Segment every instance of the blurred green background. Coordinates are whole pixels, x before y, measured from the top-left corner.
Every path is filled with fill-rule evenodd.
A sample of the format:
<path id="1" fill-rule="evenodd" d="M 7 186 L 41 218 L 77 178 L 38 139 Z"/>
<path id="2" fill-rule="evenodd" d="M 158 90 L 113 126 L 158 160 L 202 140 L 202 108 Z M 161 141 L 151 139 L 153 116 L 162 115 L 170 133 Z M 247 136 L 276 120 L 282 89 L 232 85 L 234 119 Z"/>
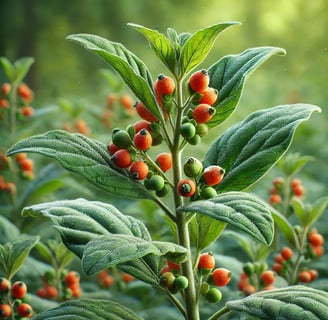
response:
<path id="1" fill-rule="evenodd" d="M 128 22 L 137 23 L 164 33 L 169 26 L 180 32 L 192 32 L 215 23 L 231 20 L 240 21 L 243 25 L 231 28 L 220 35 L 203 66 L 208 67 L 224 55 L 239 53 L 250 47 L 263 46 L 275 46 L 285 48 L 288 54 L 283 57 L 273 57 L 249 78 L 239 108 L 229 120 L 207 139 L 213 139 L 213 135 L 222 132 L 225 128 L 246 115 L 258 109 L 286 103 L 303 102 L 319 105 L 323 111 L 321 115 L 315 114 L 308 123 L 302 125 L 297 132 L 292 148 L 301 153 L 315 155 L 318 159 L 309 170 L 312 177 L 322 182 L 321 190 L 327 189 L 328 173 L 327 161 L 328 157 L 328 147 L 326 142 L 328 122 L 326 107 L 328 99 L 327 81 L 328 75 L 328 42 L 326 30 L 328 29 L 328 2 L 324 0 L 305 1 L 301 0 L 259 0 L 255 1 L 237 0 L 170 0 L 162 1 L 132 0 L 76 0 L 70 1 L 58 0 L 54 1 L 34 0 L 0 0 L 0 56 L 6 56 L 11 62 L 23 56 L 31 56 L 35 58 L 35 62 L 26 80 L 35 92 L 35 104 L 37 108 L 46 105 L 56 104 L 57 100 L 62 98 L 75 99 L 87 99 L 91 107 L 104 104 L 104 98 L 109 89 L 103 77 L 100 76 L 99 69 L 107 67 L 103 61 L 79 47 L 65 40 L 66 35 L 77 33 L 91 33 L 122 43 L 145 61 L 154 78 L 160 73 L 167 72 L 139 33 L 127 26 Z"/>

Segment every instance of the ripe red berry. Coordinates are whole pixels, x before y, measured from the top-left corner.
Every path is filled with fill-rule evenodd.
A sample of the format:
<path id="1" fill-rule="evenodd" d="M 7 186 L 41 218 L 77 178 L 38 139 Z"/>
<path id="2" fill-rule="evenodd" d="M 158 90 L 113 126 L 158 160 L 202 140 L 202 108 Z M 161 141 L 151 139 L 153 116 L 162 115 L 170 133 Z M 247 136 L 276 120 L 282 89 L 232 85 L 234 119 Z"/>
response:
<path id="1" fill-rule="evenodd" d="M 157 96 L 158 97 L 162 97 L 165 95 L 171 95 L 174 93 L 175 89 L 175 83 L 173 79 L 167 76 L 160 74 L 154 84 L 154 89 Z"/>
<path id="2" fill-rule="evenodd" d="M 195 92 L 201 92 L 207 89 L 207 88 L 209 84 L 209 76 L 207 72 L 207 70 L 203 69 L 194 73 L 193 73 L 189 79 L 188 84 L 191 90 Z"/>
<path id="3" fill-rule="evenodd" d="M 142 151 L 146 151 L 147 150 L 151 147 L 152 143 L 152 137 L 148 130 L 146 129 L 142 129 L 135 135 L 134 140 L 134 144 L 137 149 Z"/>
<path id="4" fill-rule="evenodd" d="M 123 107 L 128 110 L 132 109 L 133 105 L 133 100 L 131 96 L 127 94 L 123 94 L 120 98 L 120 100 L 119 100 Z"/>
<path id="5" fill-rule="evenodd" d="M 276 204 L 280 204 L 282 201 L 281 196 L 278 194 L 272 194 L 269 198 L 269 203 L 273 205 Z"/>
<path id="6" fill-rule="evenodd" d="M 265 285 L 271 285 L 275 280 L 275 276 L 274 272 L 270 270 L 268 270 L 264 271 L 261 275 L 261 279 Z"/>
<path id="7" fill-rule="evenodd" d="M 209 87 L 208 88 L 201 92 L 199 93 L 202 94 L 202 98 L 198 101 L 200 104 L 207 104 L 212 106 L 216 101 L 218 97 L 218 93 L 217 89 L 216 89 Z"/>
<path id="8" fill-rule="evenodd" d="M 10 281 L 8 279 L 4 278 L 0 278 L 0 293 L 5 293 L 9 292 L 11 285 Z"/>
<path id="9" fill-rule="evenodd" d="M 228 284 L 232 276 L 231 271 L 225 268 L 218 268 L 214 270 L 212 274 L 213 284 L 216 286 L 224 286 Z"/>
<path id="10" fill-rule="evenodd" d="M 11 292 L 12 297 L 16 299 L 20 299 L 24 298 L 25 295 L 27 291 L 27 287 L 25 283 L 21 281 L 17 281 L 12 285 Z"/>
<path id="11" fill-rule="evenodd" d="M 302 270 L 299 274 L 299 280 L 300 282 L 307 283 L 311 282 L 312 277 L 309 271 L 305 270 L 303 272 Z"/>
<path id="12" fill-rule="evenodd" d="M 142 180 L 146 178 L 149 172 L 149 168 L 147 164 L 144 161 L 140 160 L 141 161 L 134 162 L 129 169 L 129 171 L 131 175 L 134 180 Z"/>
<path id="13" fill-rule="evenodd" d="M 32 91 L 27 85 L 23 83 L 18 88 L 18 93 L 21 98 L 27 102 L 31 101 L 33 97 L 33 93 Z"/>
<path id="14" fill-rule="evenodd" d="M 26 303 L 23 303 L 18 306 L 17 311 L 18 315 L 21 317 L 31 318 L 33 314 L 33 310 L 31 306 L 30 305 Z"/>
<path id="15" fill-rule="evenodd" d="M 29 117 L 33 115 L 34 111 L 34 108 L 30 106 L 24 106 L 26 107 L 22 107 L 21 110 L 22 115 L 26 116 L 24 117 Z"/>
<path id="16" fill-rule="evenodd" d="M 278 273 L 280 273 L 282 271 L 283 267 L 284 266 L 280 263 L 276 263 L 272 266 L 272 270 Z"/>
<path id="17" fill-rule="evenodd" d="M 208 104 L 203 103 L 198 105 L 197 105 L 193 111 L 193 119 L 198 123 L 205 123 L 209 121 L 213 116 L 215 113 L 215 109 Z"/>
<path id="18" fill-rule="evenodd" d="M 180 265 L 177 263 L 173 262 L 169 260 L 167 260 L 167 264 L 170 270 L 175 270 L 179 271 L 180 269 Z"/>
<path id="19" fill-rule="evenodd" d="M 33 160 L 32 160 L 28 158 L 21 160 L 20 165 L 22 170 L 25 171 L 29 171 L 33 170 L 34 164 Z"/>
<path id="20" fill-rule="evenodd" d="M 74 271 L 70 271 L 66 274 L 65 278 L 65 282 L 68 287 L 75 286 L 73 285 L 79 284 L 80 278 L 79 273 L 78 273 Z"/>
<path id="21" fill-rule="evenodd" d="M 204 253 L 200 255 L 198 263 L 198 269 L 201 270 L 203 269 L 204 270 L 209 272 L 212 271 L 215 265 L 215 259 L 212 253 L 210 252 L 206 253 Z"/>
<path id="22" fill-rule="evenodd" d="M 308 236 L 309 242 L 310 242 L 312 246 L 322 246 L 324 243 L 324 237 L 320 234 L 315 231 L 311 231 L 309 234 L 309 238 Z"/>
<path id="23" fill-rule="evenodd" d="M 7 304 L 0 304 L 0 317 L 3 318 L 7 318 L 11 315 L 12 311 L 11 307 Z"/>
<path id="24" fill-rule="evenodd" d="M 134 124 L 135 133 L 136 132 L 137 134 L 140 130 L 144 129 L 148 129 L 146 130 L 150 131 L 150 122 L 149 122 L 145 120 L 140 120 L 138 121 Z"/>
<path id="25" fill-rule="evenodd" d="M 311 246 L 311 248 L 313 252 L 316 257 L 320 257 L 324 254 L 324 250 L 323 246 Z"/>
<path id="26" fill-rule="evenodd" d="M 281 254 L 279 254 L 275 256 L 274 260 L 276 263 L 280 263 L 281 265 L 284 261 L 284 259 Z"/>
<path id="27" fill-rule="evenodd" d="M 180 195 L 184 197 L 189 197 L 193 196 L 196 190 L 196 186 L 194 181 L 189 179 L 184 179 L 180 180 L 177 186 L 177 189 Z"/>
<path id="28" fill-rule="evenodd" d="M 11 89 L 11 85 L 8 83 L 4 83 L 1 87 L 1 93 L 5 96 L 7 96 L 9 93 Z"/>
<path id="29" fill-rule="evenodd" d="M 292 249 L 286 246 L 282 248 L 280 252 L 280 253 L 284 260 L 288 260 L 291 259 L 291 258 L 293 254 L 293 253 Z"/>
<path id="30" fill-rule="evenodd" d="M 152 113 L 147 110 L 145 106 L 142 102 L 138 101 L 135 105 L 136 112 L 137 112 L 140 117 L 147 121 L 152 122 L 156 122 L 158 120 Z"/>
<path id="31" fill-rule="evenodd" d="M 218 184 L 222 181 L 225 172 L 224 169 L 219 166 L 213 165 L 206 168 L 205 169 L 203 174 L 205 181 L 206 185 L 210 186 L 214 186 Z"/>
<path id="32" fill-rule="evenodd" d="M 124 273 L 122 276 L 122 280 L 126 283 L 128 283 L 134 280 L 135 278 L 131 275 L 127 273 Z"/>
<path id="33" fill-rule="evenodd" d="M 131 165 L 132 161 L 131 156 L 128 150 L 124 149 L 120 149 L 113 154 L 111 158 L 115 165 L 120 168 L 127 168 Z"/>
<path id="34" fill-rule="evenodd" d="M 9 107 L 9 103 L 7 99 L 0 99 L 0 109 L 3 108 L 3 109 L 7 109 Z"/>
<path id="35" fill-rule="evenodd" d="M 163 172 L 165 172 L 172 168 L 172 157 L 171 153 L 167 153 L 166 152 L 158 154 L 155 160 L 156 162 L 159 166 Z"/>
<path id="36" fill-rule="evenodd" d="M 110 143 L 107 147 L 107 149 L 110 155 L 112 155 L 117 151 L 121 149 L 113 143 Z"/>

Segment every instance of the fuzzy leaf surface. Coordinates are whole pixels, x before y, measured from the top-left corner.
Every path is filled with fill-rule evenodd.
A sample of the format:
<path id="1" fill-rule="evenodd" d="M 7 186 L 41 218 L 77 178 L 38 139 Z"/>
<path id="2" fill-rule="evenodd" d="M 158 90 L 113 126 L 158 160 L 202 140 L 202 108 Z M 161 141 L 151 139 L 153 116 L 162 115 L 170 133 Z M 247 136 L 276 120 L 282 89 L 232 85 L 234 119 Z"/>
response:
<path id="1" fill-rule="evenodd" d="M 137 56 L 128 50 L 120 43 L 113 42 L 95 35 L 85 34 L 75 34 L 67 37 L 67 39 L 76 43 L 88 50 L 98 55 L 114 68 L 129 87 L 134 93 L 144 104 L 149 111 L 158 118 L 160 117 L 159 111 L 154 94 L 152 89 L 153 85 L 153 81 L 151 75 L 146 66 Z"/>
<path id="2" fill-rule="evenodd" d="M 241 231 L 245 232 L 262 243 L 268 245 L 272 242 L 274 230 L 274 225 L 272 216 L 268 207 L 263 201 L 253 195 L 242 192 L 229 192 L 220 194 L 216 197 L 206 200 L 195 201 L 179 208 L 180 211 L 189 212 L 193 212 L 197 214 L 202 214 L 226 223 Z"/>
<path id="3" fill-rule="evenodd" d="M 72 172 L 79 174 L 95 186 L 105 191 L 118 196 L 140 199 L 141 198 L 151 198 L 151 194 L 144 188 L 142 184 L 135 182 L 127 176 L 125 172 L 116 168 L 112 162 L 106 146 L 100 142 L 89 138 L 83 135 L 74 133 L 74 134 L 59 130 L 53 130 L 44 134 L 33 136 L 19 142 L 9 149 L 7 154 L 11 155 L 22 152 L 31 153 L 37 153 L 55 159 L 66 169 Z"/>
<path id="4" fill-rule="evenodd" d="M 290 145 L 295 131 L 298 125 L 302 122 L 309 119 L 310 115 L 315 111 L 320 112 L 320 108 L 314 105 L 302 104 L 295 104 L 293 105 L 283 105 L 258 111 L 253 113 L 244 120 L 232 126 L 218 139 L 212 144 L 205 156 L 203 163 L 205 167 L 212 165 L 218 165 L 225 169 L 225 176 L 222 182 L 215 187 L 219 193 L 229 191 L 240 191 L 250 186 L 263 176 L 281 157 L 286 151 Z"/>
<path id="5" fill-rule="evenodd" d="M 216 126 L 224 121 L 233 113 L 239 102 L 247 76 L 261 65 L 272 56 L 278 54 L 280 55 L 285 54 L 285 50 L 280 48 L 272 47 L 260 47 L 249 49 L 237 55 L 230 55 L 224 57 L 214 64 L 207 70 L 210 77 L 210 82 L 209 86 L 218 89 L 219 96 L 216 102 L 213 106 L 216 110 L 216 112 L 210 121 L 207 123 L 210 128 Z"/>
<path id="6" fill-rule="evenodd" d="M 275 319 L 284 320 L 326 320 L 328 312 L 328 293 L 324 291 L 319 290 L 304 286 L 293 286 L 285 288 L 263 291 L 253 294 L 243 299 L 230 301 L 225 304 L 230 310 L 242 312 L 258 319 L 269 320 Z"/>
<path id="7" fill-rule="evenodd" d="M 83 299 L 75 299 L 67 301 L 62 303 L 56 307 L 43 312 L 32 318 L 35 320 L 61 320 L 65 319 L 84 320 L 106 320 L 110 319 L 117 320 L 143 320 L 131 310 L 115 302 L 110 301 L 106 300 L 100 300 L 81 298 Z"/>

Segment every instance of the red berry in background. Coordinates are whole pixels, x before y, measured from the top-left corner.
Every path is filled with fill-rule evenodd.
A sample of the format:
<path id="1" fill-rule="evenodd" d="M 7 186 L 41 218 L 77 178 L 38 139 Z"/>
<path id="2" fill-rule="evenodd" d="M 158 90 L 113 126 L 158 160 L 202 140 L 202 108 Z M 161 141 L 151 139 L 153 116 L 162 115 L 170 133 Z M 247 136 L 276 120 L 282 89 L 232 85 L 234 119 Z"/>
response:
<path id="1" fill-rule="evenodd" d="M 278 194 L 272 194 L 269 198 L 269 203 L 273 205 L 276 204 L 280 204 L 282 201 L 281 196 Z"/>
<path id="2" fill-rule="evenodd" d="M 1 304 L 0 305 L 0 317 L 2 318 L 6 318 L 10 316 L 12 312 L 12 311 L 11 307 L 7 304 L 3 304 L 5 303 Z"/>
<path id="3" fill-rule="evenodd" d="M 26 107 L 22 107 L 21 110 L 22 115 L 26 116 L 24 117 L 29 117 L 33 115 L 34 111 L 34 108 L 30 106 L 24 106 Z"/>
<path id="4" fill-rule="evenodd" d="M 131 156 L 128 150 L 124 149 L 120 149 L 113 154 L 111 158 L 113 162 L 117 167 L 122 168 L 127 168 L 131 165 L 132 161 Z"/>
<path id="5" fill-rule="evenodd" d="M 292 249 L 286 246 L 282 248 L 280 252 L 280 253 L 284 260 L 288 260 L 292 258 L 293 253 Z"/>
<path id="6" fill-rule="evenodd" d="M 280 273 L 283 269 L 283 265 L 280 263 L 276 263 L 272 266 L 272 270 L 278 273 Z"/>
<path id="7" fill-rule="evenodd" d="M 214 186 L 218 184 L 222 181 L 225 172 L 224 169 L 219 166 L 213 165 L 206 168 L 205 169 L 203 174 L 205 181 L 206 185 L 210 186 Z"/>
<path id="8" fill-rule="evenodd" d="M 3 83 L 3 85 L 1 87 L 1 93 L 6 96 L 8 95 L 11 89 L 11 85 L 8 83 Z"/>
<path id="9" fill-rule="evenodd" d="M 65 278 L 65 282 L 68 287 L 75 286 L 73 285 L 79 284 L 80 278 L 79 274 L 77 272 L 73 271 L 69 271 L 66 275 Z"/>
<path id="10" fill-rule="evenodd" d="M 275 276 L 274 272 L 270 270 L 268 270 L 264 271 L 261 275 L 261 279 L 265 285 L 271 285 L 275 280 Z"/>
<path id="11" fill-rule="evenodd" d="M 23 82 L 18 88 L 18 93 L 21 98 L 22 99 L 27 102 L 31 101 L 33 97 L 33 93 L 31 89 L 25 84 Z"/>
<path id="12" fill-rule="evenodd" d="M 177 186 L 178 193 L 182 196 L 185 197 L 190 197 L 194 195 L 196 190 L 196 185 L 194 181 L 189 179 L 184 179 L 180 180 Z"/>
<path id="13" fill-rule="evenodd" d="M 307 271 L 310 273 L 311 277 L 311 281 L 313 281 L 318 278 L 318 271 L 314 269 L 311 269 Z"/>
<path id="14" fill-rule="evenodd" d="M 204 253 L 200 255 L 198 263 L 198 269 L 201 270 L 203 269 L 204 270 L 209 272 L 213 270 L 215 265 L 215 259 L 212 253 L 210 252 L 206 253 Z"/>
<path id="15" fill-rule="evenodd" d="M 216 286 L 224 286 L 228 284 L 232 276 L 231 271 L 225 268 L 218 268 L 213 271 L 212 276 L 213 284 Z"/>
<path id="16" fill-rule="evenodd" d="M 274 259 L 275 262 L 281 264 L 283 263 L 285 259 L 283 258 L 281 254 L 279 254 L 275 256 Z"/>
<path id="17" fill-rule="evenodd" d="M 30 305 L 26 303 L 23 303 L 18 306 L 17 311 L 18 315 L 21 317 L 31 318 L 33 314 L 33 310 L 31 306 Z"/>
<path id="18" fill-rule="evenodd" d="M 308 239 L 312 246 L 322 246 L 324 243 L 324 237 L 316 231 L 310 231 Z"/>
<path id="19" fill-rule="evenodd" d="M 10 288 L 11 288 L 11 284 L 9 280 L 5 278 L 0 278 L 0 293 L 5 293 L 9 292 Z"/>
<path id="20" fill-rule="evenodd" d="M 9 103 L 7 99 L 0 99 L 0 109 L 3 108 L 3 109 L 7 109 L 9 107 Z"/>
<path id="21" fill-rule="evenodd" d="M 158 120 L 152 113 L 147 110 L 145 106 L 142 102 L 138 101 L 135 105 L 136 112 L 137 112 L 140 117 L 147 121 L 152 122 L 156 122 Z"/>
<path id="22" fill-rule="evenodd" d="M 20 163 L 21 169 L 24 171 L 29 171 L 33 170 L 34 166 L 34 164 L 33 160 L 32 160 L 28 158 L 21 160 Z"/>
<path id="23" fill-rule="evenodd" d="M 207 89 L 207 88 L 209 84 L 209 76 L 207 72 L 207 70 L 203 69 L 201 70 L 196 72 L 192 74 L 188 81 L 188 84 L 191 90 L 195 92 L 201 92 Z"/>
<path id="24" fill-rule="evenodd" d="M 311 246 L 311 248 L 313 252 L 316 257 L 321 257 L 324 253 L 324 248 L 321 246 Z"/>
<path id="25" fill-rule="evenodd" d="M 193 119 L 198 123 L 206 123 L 212 118 L 215 113 L 215 109 L 208 104 L 203 103 L 198 105 L 197 105 L 193 111 Z"/>
<path id="26" fill-rule="evenodd" d="M 310 273 L 308 272 L 310 271 L 305 270 L 307 271 L 301 271 L 299 274 L 299 281 L 304 283 L 308 283 L 311 282 L 311 278 L 312 278 Z"/>
<path id="27" fill-rule="evenodd" d="M 169 153 L 163 152 L 165 153 L 161 153 L 156 157 L 155 161 L 159 166 L 163 172 L 165 172 L 172 168 L 172 157 L 171 153 Z"/>
<path id="28" fill-rule="evenodd" d="M 124 108 L 128 110 L 131 109 L 132 109 L 134 101 L 133 100 L 131 96 L 127 94 L 123 94 L 120 98 L 119 100 L 121 104 Z"/>
<path id="29" fill-rule="evenodd" d="M 21 281 L 17 281 L 12 285 L 11 292 L 12 297 L 16 299 L 20 299 L 24 298 L 25 295 L 27 291 L 27 287 L 25 283 Z"/>
<path id="30" fill-rule="evenodd" d="M 46 293 L 46 296 L 51 299 L 56 299 L 58 295 L 58 291 L 56 287 L 50 285 L 46 285 L 44 289 L 45 289 Z"/>
<path id="31" fill-rule="evenodd" d="M 142 129 L 135 135 L 134 140 L 134 144 L 137 149 L 142 151 L 146 151 L 147 150 L 151 147 L 152 143 L 152 137 L 148 130 L 146 129 Z"/>
<path id="32" fill-rule="evenodd" d="M 149 172 L 149 168 L 147 164 L 143 161 L 142 160 L 135 162 L 130 166 L 129 171 L 131 175 L 134 180 L 144 180 L 147 176 Z"/>
<path id="33" fill-rule="evenodd" d="M 122 276 L 122 280 L 126 283 L 128 283 L 134 280 L 135 278 L 131 275 L 127 273 L 124 273 Z"/>
<path id="34" fill-rule="evenodd" d="M 173 262 L 169 260 L 167 260 L 167 264 L 170 270 L 175 270 L 179 271 L 180 269 L 180 265 L 177 263 Z"/>
<path id="35" fill-rule="evenodd" d="M 199 93 L 203 96 L 202 97 L 198 102 L 201 104 L 207 104 L 212 106 L 216 101 L 218 97 L 218 93 L 217 89 L 216 89 L 209 87 L 207 89 Z"/>
<path id="36" fill-rule="evenodd" d="M 173 79 L 169 77 L 162 74 L 160 75 L 159 75 L 154 84 L 154 88 L 155 92 L 158 97 L 162 97 L 165 95 L 171 95 L 174 93 L 175 89 L 175 83 Z"/>

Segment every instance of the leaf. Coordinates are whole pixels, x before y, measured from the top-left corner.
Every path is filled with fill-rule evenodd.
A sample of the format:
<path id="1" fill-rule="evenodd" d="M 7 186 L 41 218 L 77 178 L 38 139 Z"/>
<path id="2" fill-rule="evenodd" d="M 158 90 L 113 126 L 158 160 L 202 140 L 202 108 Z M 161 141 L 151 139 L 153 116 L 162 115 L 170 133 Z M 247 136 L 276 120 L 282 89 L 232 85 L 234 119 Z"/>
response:
<path id="1" fill-rule="evenodd" d="M 128 23 L 129 26 L 135 29 L 141 33 L 149 42 L 151 47 L 155 53 L 168 68 L 174 75 L 175 71 L 175 50 L 171 43 L 170 39 L 165 36 L 165 35 L 161 33 L 156 30 L 149 29 L 143 26 L 131 23 Z"/>
<path id="2" fill-rule="evenodd" d="M 274 220 L 277 225 L 278 225 L 279 229 L 283 234 L 288 242 L 293 245 L 297 247 L 299 247 L 299 242 L 298 237 L 293 226 L 290 223 L 283 215 L 272 207 L 270 208 Z"/>
<path id="3" fill-rule="evenodd" d="M 225 176 L 222 182 L 215 187 L 218 192 L 224 192 L 233 190 L 238 191 L 245 189 L 254 183 L 264 175 L 279 159 L 287 150 L 292 140 L 295 130 L 300 123 L 308 119 L 314 111 L 320 112 L 320 108 L 314 105 L 302 104 L 295 104 L 293 105 L 284 105 L 262 110 L 255 112 L 242 121 L 232 126 L 218 139 L 213 143 L 205 156 L 203 163 L 205 167 L 212 165 L 218 165 L 225 169 Z"/>
<path id="4" fill-rule="evenodd" d="M 159 119 L 161 117 L 152 88 L 153 86 L 153 82 L 151 75 L 146 66 L 140 59 L 128 50 L 120 43 L 116 43 L 95 35 L 83 34 L 75 34 L 67 37 L 66 39 L 74 42 L 82 46 L 87 50 L 96 54 L 102 58 L 116 70 L 124 81 L 134 93 L 152 114 Z"/>
<path id="5" fill-rule="evenodd" d="M 15 80 L 15 69 L 11 62 L 5 57 L 1 57 L 0 60 L 0 64 L 1 64 L 8 79 L 12 82 Z"/>
<path id="6" fill-rule="evenodd" d="M 181 52 L 180 60 L 181 72 L 180 76 L 181 78 L 204 60 L 211 49 L 217 37 L 222 31 L 231 26 L 235 25 L 240 24 L 239 22 L 231 21 L 229 22 L 221 23 L 213 25 L 209 27 L 204 28 L 197 31 L 189 37 L 188 37 L 183 46 Z"/>
<path id="7" fill-rule="evenodd" d="M 304 286 L 291 286 L 286 288 L 263 291 L 253 294 L 243 299 L 230 301 L 225 304 L 230 310 L 242 312 L 259 319 L 265 319 L 270 320 L 274 319 L 285 320 L 326 320 L 328 312 L 328 293 L 323 291 Z"/>
<path id="8" fill-rule="evenodd" d="M 33 320 L 60 320 L 64 319 L 87 320 L 106 320 L 110 319 L 121 320 L 143 320 L 131 310 L 115 302 L 110 301 L 106 300 L 98 300 L 81 298 L 77 300 L 70 300 L 63 303 L 56 307 L 43 312 L 33 317 Z"/>
<path id="9" fill-rule="evenodd" d="M 224 57 L 208 69 L 208 73 L 210 77 L 210 82 L 209 86 L 217 89 L 219 93 L 219 97 L 214 105 L 216 112 L 212 118 L 207 124 L 210 128 L 216 126 L 221 123 L 229 117 L 237 106 L 241 96 L 245 81 L 248 75 L 273 55 L 280 54 L 280 55 L 285 54 L 285 50 L 280 48 L 270 47 L 259 47 L 249 49 L 237 55 L 230 55 Z"/>
<path id="10" fill-rule="evenodd" d="M 45 261 L 46 262 L 51 265 L 53 261 L 53 256 L 51 250 L 44 244 L 40 241 L 36 244 L 35 248 Z"/>
<path id="11" fill-rule="evenodd" d="M 4 244 L 5 243 L 14 241 L 20 236 L 20 232 L 18 228 L 12 223 L 4 217 L 1 214 L 0 216 L 0 236 L 1 234 L 0 240 L 0 244 Z"/>
<path id="12" fill-rule="evenodd" d="M 15 77 L 15 81 L 17 84 L 21 82 L 24 78 L 28 72 L 31 66 L 34 62 L 34 58 L 28 57 L 24 57 L 14 62 L 15 71 L 16 71 Z"/>
<path id="13" fill-rule="evenodd" d="M 41 154 L 57 160 L 65 169 L 81 175 L 91 183 L 102 190 L 113 194 L 119 196 L 139 199 L 142 198 L 152 198 L 151 193 L 146 190 L 142 184 L 135 182 L 126 175 L 124 171 L 119 171 L 112 162 L 109 154 L 105 145 L 95 140 L 90 139 L 83 135 L 79 134 L 72 134 L 65 131 L 57 130 L 53 130 L 41 135 L 34 136 L 21 141 L 16 144 L 8 150 L 7 155 L 11 155 L 22 152 L 28 152 Z"/>
<path id="14" fill-rule="evenodd" d="M 194 212 L 198 214 L 202 214 L 224 222 L 229 224 L 238 230 L 243 231 L 262 243 L 268 245 L 272 242 L 274 230 L 273 219 L 266 203 L 253 195 L 241 192 L 228 192 L 226 193 L 220 194 L 216 197 L 206 200 L 195 201 L 178 208 L 179 211 L 190 212 Z"/>
<path id="15" fill-rule="evenodd" d="M 176 262 L 178 256 L 181 263 L 186 259 L 187 255 L 186 249 L 173 243 L 166 242 L 148 241 L 144 240 L 144 239 L 128 235 L 114 234 L 116 235 L 108 235 L 100 237 L 90 241 L 86 246 L 83 252 L 82 262 L 83 268 L 87 275 L 91 275 L 113 266 L 142 258 L 150 254 L 158 256 L 165 256 L 165 257 L 174 255 Z"/>
<path id="16" fill-rule="evenodd" d="M 315 201 L 315 202 L 312 207 L 311 213 L 309 217 L 308 225 L 311 225 L 317 221 L 321 216 L 324 212 L 328 205 L 328 196 L 324 197 L 323 197 Z"/>
<path id="17" fill-rule="evenodd" d="M 226 227 L 226 223 L 212 218 L 208 216 L 204 215 L 197 215 L 189 222 L 190 236 L 190 240 L 193 245 L 200 251 L 206 248 L 219 237 L 222 232 Z M 203 231 L 206 230 L 206 232 Z"/>
<path id="18" fill-rule="evenodd" d="M 294 175 L 301 170 L 303 166 L 307 164 L 308 162 L 313 160 L 313 157 L 309 156 L 300 156 L 300 154 L 296 153 L 289 153 L 285 158 L 280 160 L 278 163 L 279 166 L 282 171 L 286 176 L 290 176 Z"/>
<path id="19" fill-rule="evenodd" d="M 10 280 L 15 274 L 22 266 L 25 260 L 29 254 L 31 250 L 36 244 L 39 240 L 39 237 L 34 237 L 28 236 L 30 237 L 25 237 L 12 243 L 8 243 L 4 245 L 0 245 L 0 266 L 6 278 Z"/>

